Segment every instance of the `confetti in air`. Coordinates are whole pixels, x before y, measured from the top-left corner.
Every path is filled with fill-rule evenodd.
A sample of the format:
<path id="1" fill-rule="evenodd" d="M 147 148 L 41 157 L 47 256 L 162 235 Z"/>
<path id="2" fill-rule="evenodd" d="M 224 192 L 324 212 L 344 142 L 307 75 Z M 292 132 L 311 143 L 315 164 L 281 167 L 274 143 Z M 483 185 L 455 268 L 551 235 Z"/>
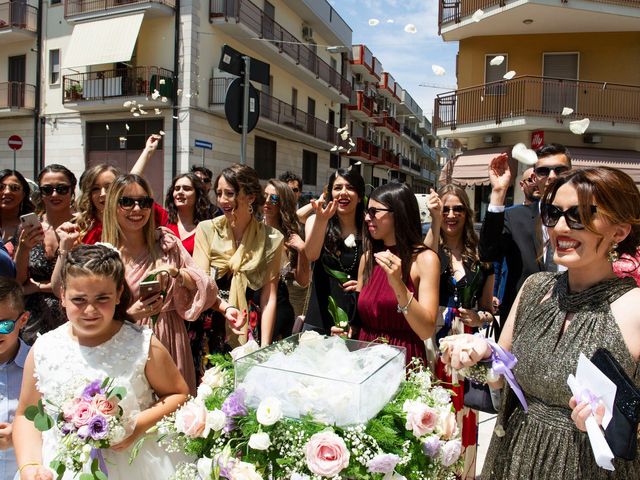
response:
<path id="1" fill-rule="evenodd" d="M 572 108 L 568 107 L 564 107 L 561 113 L 562 116 L 566 116 L 571 115 L 574 111 Z"/>
<path id="2" fill-rule="evenodd" d="M 569 127 L 571 132 L 578 135 L 584 134 L 588 128 L 590 123 L 590 121 L 587 117 L 583 119 L 570 122 Z"/>
<path id="3" fill-rule="evenodd" d="M 165 79 L 160 79 L 159 82 L 160 85 L 165 85 L 166 81 Z"/>
<path id="4" fill-rule="evenodd" d="M 166 133 L 162 130 L 160 130 L 159 133 L 159 135 L 164 136 L 165 134 Z"/>
<path id="5" fill-rule="evenodd" d="M 376 26 L 381 22 L 378 19 L 372 18 L 368 20 L 369 27 L 370 26 Z"/>
<path id="6" fill-rule="evenodd" d="M 130 108 L 132 104 L 132 102 L 130 101 L 126 101 L 123 103 L 123 107 L 126 108 Z"/>
<path id="7" fill-rule="evenodd" d="M 128 132 L 130 129 L 129 125 L 127 124 L 125 124 L 125 127 Z"/>
<path id="8" fill-rule="evenodd" d="M 136 112 L 134 112 L 133 115 L 135 117 L 139 117 L 140 115 L 140 113 Z"/>
<path id="9" fill-rule="evenodd" d="M 501 55 L 497 55 L 499 56 L 495 56 L 490 62 L 491 67 L 492 66 L 496 66 L 501 65 L 504 61 L 505 57 Z"/>
<path id="10" fill-rule="evenodd" d="M 503 77 L 504 79 L 509 80 L 513 78 L 516 74 L 516 72 L 512 70 L 504 74 Z"/>
<path id="11" fill-rule="evenodd" d="M 160 94 L 158 90 L 156 89 L 155 88 L 151 96 L 153 100 L 155 100 L 160 97 Z"/>
<path id="12" fill-rule="evenodd" d="M 444 76 L 446 73 L 445 69 L 439 65 L 433 64 L 431 68 L 432 68 L 433 73 L 437 76 Z"/>
<path id="13" fill-rule="evenodd" d="M 348 131 L 348 125 L 343 126 L 345 127 L 341 127 L 337 129 L 337 133 L 341 134 L 342 132 L 347 131 Z"/>
<path id="14" fill-rule="evenodd" d="M 532 149 L 528 149 L 523 143 L 518 143 L 513 147 L 512 152 L 512 157 L 521 163 L 528 165 L 534 165 L 538 159 L 536 153 Z"/>
<path id="15" fill-rule="evenodd" d="M 105 127 L 108 132 L 110 129 L 109 125 L 107 124 L 106 123 Z"/>
<path id="16" fill-rule="evenodd" d="M 159 108 L 155 108 L 154 111 L 156 115 L 160 115 L 162 113 L 160 109 Z"/>
<path id="17" fill-rule="evenodd" d="M 122 136 L 120 138 L 119 136 L 119 141 L 124 142 L 126 142 L 127 138 L 126 140 L 126 137 Z"/>
<path id="18" fill-rule="evenodd" d="M 475 11 L 471 18 L 475 22 L 479 22 L 482 18 L 484 14 L 483 10 L 479 9 Z"/>
<path id="19" fill-rule="evenodd" d="M 386 23 L 391 24 L 395 23 L 395 20 L 393 19 L 388 19 L 387 18 Z"/>
<path id="20" fill-rule="evenodd" d="M 404 31 L 407 33 L 413 34 L 417 33 L 417 30 L 415 25 L 413 24 L 408 24 L 404 27 Z"/>
<path id="21" fill-rule="evenodd" d="M 340 133 L 341 139 L 345 141 L 349 138 L 349 133 L 348 131 L 344 131 Z"/>

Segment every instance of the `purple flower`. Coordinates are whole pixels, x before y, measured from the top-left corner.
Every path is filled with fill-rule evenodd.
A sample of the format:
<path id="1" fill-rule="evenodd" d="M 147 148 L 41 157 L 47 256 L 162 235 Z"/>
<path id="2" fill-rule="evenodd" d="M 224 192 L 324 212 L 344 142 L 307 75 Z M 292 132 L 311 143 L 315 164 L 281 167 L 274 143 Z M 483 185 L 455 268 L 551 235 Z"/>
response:
<path id="1" fill-rule="evenodd" d="M 94 380 L 85 387 L 82 394 L 82 398 L 86 400 L 91 400 L 96 394 L 100 394 L 105 393 L 101 386 L 103 381 L 98 380 Z"/>
<path id="2" fill-rule="evenodd" d="M 61 429 L 61 433 L 64 435 L 66 435 L 74 431 L 75 431 L 75 427 L 73 423 L 67 422 L 66 422 L 62 425 Z"/>
<path id="3" fill-rule="evenodd" d="M 221 408 L 222 410 L 228 417 L 245 416 L 248 414 L 247 409 L 244 403 L 245 394 L 243 390 L 236 390 L 230 394 L 224 402 Z"/>
<path id="4" fill-rule="evenodd" d="M 80 427 L 79 427 L 76 433 L 77 433 L 78 437 L 82 439 L 83 440 L 87 439 L 90 435 L 90 433 L 88 425 L 84 425 Z"/>
<path id="5" fill-rule="evenodd" d="M 396 466 L 400 460 L 400 456 L 393 454 L 378 454 L 366 463 L 367 468 L 370 473 L 384 473 L 384 474 L 393 472 Z"/>
<path id="6" fill-rule="evenodd" d="M 104 417 L 100 415 L 95 415 L 90 421 L 88 425 L 90 437 L 95 440 L 100 440 L 105 438 L 108 432 L 108 425 L 107 421 Z"/>
<path id="7" fill-rule="evenodd" d="M 441 441 L 436 435 L 432 435 L 425 438 L 422 443 L 423 450 L 424 454 L 434 459 L 439 454 L 441 447 Z"/>
<path id="8" fill-rule="evenodd" d="M 215 457 L 214 456 L 214 461 L 217 465 L 219 469 L 219 474 L 221 478 L 231 478 L 231 472 L 236 463 L 234 459 L 226 457 L 221 454 Z"/>

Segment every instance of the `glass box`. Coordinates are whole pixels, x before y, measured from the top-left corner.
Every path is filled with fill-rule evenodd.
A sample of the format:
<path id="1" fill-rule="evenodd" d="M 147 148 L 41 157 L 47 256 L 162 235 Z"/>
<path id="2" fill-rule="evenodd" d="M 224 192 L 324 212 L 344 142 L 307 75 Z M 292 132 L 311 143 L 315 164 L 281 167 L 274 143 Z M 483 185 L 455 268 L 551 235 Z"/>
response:
<path id="1" fill-rule="evenodd" d="M 284 416 L 298 418 L 308 414 L 318 421 L 341 426 L 368 422 L 393 398 L 405 376 L 405 348 L 378 343 L 344 339 L 336 336 L 327 337 L 308 332 L 289 337 L 234 361 L 236 387 L 245 391 L 247 405 L 257 408 L 261 400 L 268 397 L 274 397 L 280 400 Z"/>

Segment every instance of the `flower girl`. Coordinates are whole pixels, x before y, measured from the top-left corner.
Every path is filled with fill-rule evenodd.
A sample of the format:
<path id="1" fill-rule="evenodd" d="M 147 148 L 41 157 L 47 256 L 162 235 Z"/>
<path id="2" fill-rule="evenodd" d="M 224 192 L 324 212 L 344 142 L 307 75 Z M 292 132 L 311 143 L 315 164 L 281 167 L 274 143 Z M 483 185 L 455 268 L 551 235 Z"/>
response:
<path id="1" fill-rule="evenodd" d="M 131 296 L 124 277 L 124 266 L 117 251 L 102 245 L 82 245 L 67 253 L 62 275 L 63 283 L 62 300 L 69 322 L 39 337 L 26 360 L 21 395 L 14 425 L 14 442 L 21 480 L 52 480 L 56 476 L 50 468 L 52 461 L 61 459 L 66 468 L 63 480 L 75 479 L 74 466 L 91 465 L 93 458 L 99 458 L 101 472 L 111 480 L 125 479 L 148 480 L 167 479 L 173 474 L 176 459 L 166 454 L 152 437 L 143 442 L 134 460 L 129 464 L 132 448 L 140 438 L 162 418 L 174 411 L 186 400 L 189 389 L 168 352 L 152 334 L 150 329 L 138 327 L 130 321 L 126 312 Z M 38 418 L 32 423 L 34 406 L 40 402 L 58 425 L 42 433 L 35 428 Z M 104 408 L 120 412 L 121 424 L 109 423 L 96 433 L 94 417 L 113 419 Z M 89 470 L 91 478 L 103 478 L 102 473 Z M 93 441 L 92 445 L 108 445 L 108 448 L 93 448 L 85 446 Z M 78 431 L 72 441 L 68 441 L 70 431 Z M 54 463 L 54 469 L 60 471 L 60 463 Z"/>

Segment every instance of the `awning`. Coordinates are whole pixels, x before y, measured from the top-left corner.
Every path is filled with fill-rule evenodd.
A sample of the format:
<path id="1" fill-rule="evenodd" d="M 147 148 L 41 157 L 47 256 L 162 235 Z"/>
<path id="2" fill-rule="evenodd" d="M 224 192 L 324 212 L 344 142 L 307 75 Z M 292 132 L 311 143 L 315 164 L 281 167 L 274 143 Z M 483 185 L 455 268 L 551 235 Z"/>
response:
<path id="1" fill-rule="evenodd" d="M 489 185 L 489 176 L 488 171 L 491 160 L 497 155 L 501 153 L 506 152 L 510 154 L 512 146 L 498 147 L 472 150 L 466 151 L 454 158 L 449 160 L 442 169 L 439 180 L 440 185 L 451 183 L 463 186 L 480 185 Z M 510 159 L 509 163 L 513 179 L 517 173 L 516 160 Z"/>
<path id="2" fill-rule="evenodd" d="M 62 66 L 68 68 L 129 61 L 131 59 L 141 25 L 145 13 L 138 13 L 130 15 L 98 20 L 91 22 L 75 24 Z"/>
<path id="3" fill-rule="evenodd" d="M 622 170 L 632 178 L 636 184 L 640 184 L 640 152 L 636 151 L 586 148 L 578 148 L 568 147 L 572 158 L 572 166 L 575 168 L 581 168 L 603 166 L 613 167 Z"/>

